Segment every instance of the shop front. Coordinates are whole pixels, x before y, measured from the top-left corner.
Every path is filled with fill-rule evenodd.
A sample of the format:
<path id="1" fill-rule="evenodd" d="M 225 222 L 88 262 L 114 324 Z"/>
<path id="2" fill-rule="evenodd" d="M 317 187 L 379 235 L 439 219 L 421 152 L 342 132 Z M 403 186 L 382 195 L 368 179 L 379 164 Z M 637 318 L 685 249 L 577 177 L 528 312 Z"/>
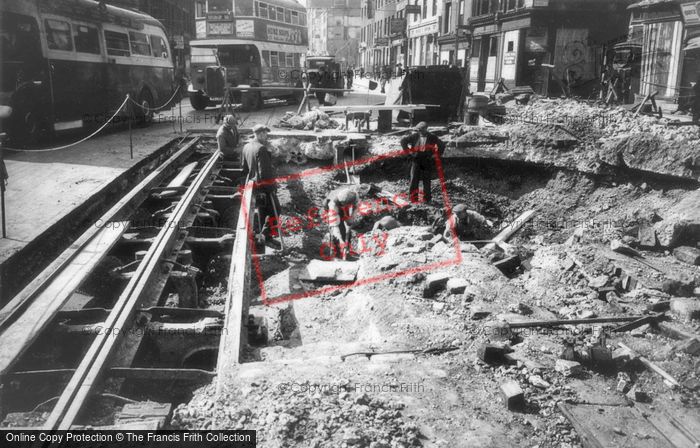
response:
<path id="1" fill-rule="evenodd" d="M 408 29 L 408 37 L 411 50 L 409 64 L 412 66 L 417 66 L 438 65 L 438 44 L 437 40 L 438 26 L 437 16 L 429 21 L 414 25 Z"/>

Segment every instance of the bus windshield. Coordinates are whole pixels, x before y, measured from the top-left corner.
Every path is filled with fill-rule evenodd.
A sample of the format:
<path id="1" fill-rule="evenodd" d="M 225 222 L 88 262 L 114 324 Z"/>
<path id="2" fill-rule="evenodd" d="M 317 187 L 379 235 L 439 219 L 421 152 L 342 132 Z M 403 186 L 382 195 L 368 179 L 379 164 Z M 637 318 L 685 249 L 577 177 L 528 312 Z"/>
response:
<path id="1" fill-rule="evenodd" d="M 333 60 L 329 59 L 317 59 L 313 60 L 307 59 L 308 68 L 315 69 L 319 68 L 322 66 L 328 66 L 331 61 Z"/>
<path id="2" fill-rule="evenodd" d="M 211 48 L 195 47 L 191 47 L 191 63 L 196 64 L 212 64 L 216 65 L 217 61 L 215 53 L 215 49 Z"/>
<path id="3" fill-rule="evenodd" d="M 17 76 L 31 77 L 34 71 L 38 70 L 41 64 L 42 58 L 38 28 L 34 18 L 7 12 L 3 14 L 0 23 L 0 55 L 2 55 L 2 91 L 13 91 L 17 83 L 22 81 Z"/>

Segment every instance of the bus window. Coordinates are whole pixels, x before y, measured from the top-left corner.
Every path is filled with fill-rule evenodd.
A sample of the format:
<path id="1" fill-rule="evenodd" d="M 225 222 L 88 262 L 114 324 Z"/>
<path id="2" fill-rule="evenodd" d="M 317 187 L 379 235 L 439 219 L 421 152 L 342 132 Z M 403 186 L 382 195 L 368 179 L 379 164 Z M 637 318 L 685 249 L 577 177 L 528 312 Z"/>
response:
<path id="1" fill-rule="evenodd" d="M 289 67 L 295 67 L 294 62 L 294 54 L 290 53 L 287 53 L 286 56 L 286 66 Z"/>
<path id="2" fill-rule="evenodd" d="M 76 31 L 75 40 L 76 51 L 85 53 L 100 54 L 100 46 L 97 28 L 83 25 L 73 25 Z"/>
<path id="3" fill-rule="evenodd" d="M 277 15 L 275 6 L 269 5 L 268 8 L 269 19 L 275 21 L 277 20 Z"/>
<path id="4" fill-rule="evenodd" d="M 286 9 L 285 12 L 285 17 L 284 21 L 287 23 L 291 23 L 291 11 L 288 9 Z"/>
<path id="5" fill-rule="evenodd" d="M 278 54 L 279 66 L 282 67 L 286 66 L 286 54 L 283 52 L 279 52 Z"/>
<path id="6" fill-rule="evenodd" d="M 268 17 L 268 15 L 267 4 L 260 2 L 259 5 L 259 17 L 267 19 Z"/>
<path id="7" fill-rule="evenodd" d="M 70 24 L 66 22 L 48 19 L 45 22 L 48 48 L 55 50 L 72 51 L 73 49 L 71 34 Z"/>
<path id="8" fill-rule="evenodd" d="M 228 12 L 232 10 L 232 0 L 208 0 L 208 12 Z"/>
<path id="9" fill-rule="evenodd" d="M 104 30 L 106 45 L 108 55 L 119 56 L 130 56 L 128 34 Z"/>
<path id="10" fill-rule="evenodd" d="M 279 64 L 278 57 L 278 53 L 275 51 L 271 51 L 270 54 L 270 66 L 275 67 L 277 67 Z"/>
<path id="11" fill-rule="evenodd" d="M 152 54 L 150 45 L 146 34 L 135 32 L 129 32 L 129 36 L 131 44 L 131 53 L 137 55 L 142 55 L 149 56 Z"/>
<path id="12" fill-rule="evenodd" d="M 153 57 L 161 57 L 167 59 L 168 57 L 168 50 L 164 40 L 160 36 L 152 35 L 150 37 L 152 51 Z"/>
<path id="13" fill-rule="evenodd" d="M 277 20 L 281 22 L 284 22 L 284 9 L 281 7 L 277 7 Z"/>
<path id="14" fill-rule="evenodd" d="M 298 25 L 299 23 L 299 16 L 298 12 L 294 11 L 292 11 L 291 14 L 291 23 L 294 25 Z"/>
<path id="15" fill-rule="evenodd" d="M 0 34 L 1 42 L 0 55 L 2 55 L 3 62 L 34 61 L 39 62 L 41 55 L 39 33 L 35 20 L 28 16 L 23 16 L 10 13 L 5 13 L 0 16 Z"/>
<path id="16" fill-rule="evenodd" d="M 306 26 L 306 14 L 304 13 L 300 13 L 299 16 L 299 24 L 303 26 Z"/>
<path id="17" fill-rule="evenodd" d="M 294 56 L 294 67 L 301 67 L 300 60 L 300 55 L 299 53 L 295 53 Z"/>

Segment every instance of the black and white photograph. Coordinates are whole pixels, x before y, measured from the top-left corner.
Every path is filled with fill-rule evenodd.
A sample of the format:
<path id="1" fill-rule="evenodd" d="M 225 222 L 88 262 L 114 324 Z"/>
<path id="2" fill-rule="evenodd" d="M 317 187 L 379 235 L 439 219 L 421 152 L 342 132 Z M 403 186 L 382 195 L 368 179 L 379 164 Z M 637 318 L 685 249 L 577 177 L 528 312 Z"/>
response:
<path id="1" fill-rule="evenodd" d="M 0 445 L 9 448 L 609 448 L 700 448 L 700 0 L 0 0 Z"/>

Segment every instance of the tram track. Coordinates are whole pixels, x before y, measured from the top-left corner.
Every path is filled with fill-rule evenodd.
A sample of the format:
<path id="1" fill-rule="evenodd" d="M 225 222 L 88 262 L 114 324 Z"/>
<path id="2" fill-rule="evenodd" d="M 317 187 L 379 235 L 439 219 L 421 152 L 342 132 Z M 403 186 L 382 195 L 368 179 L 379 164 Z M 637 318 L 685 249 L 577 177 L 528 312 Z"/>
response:
<path id="1" fill-rule="evenodd" d="M 200 136 L 190 140 L 98 220 L 104 225 L 90 229 L 0 311 L 0 383 L 0 426 L 58 430 L 93 427 L 156 429 L 164 426 L 172 405 L 185 398 L 192 386 L 211 380 L 216 374 L 219 348 L 224 346 L 221 335 L 230 305 L 220 306 L 222 290 L 212 287 L 217 276 L 229 280 L 226 297 L 235 296 L 234 272 L 240 273 L 239 260 L 249 260 L 248 232 L 241 225 L 240 199 L 237 189 L 241 174 L 238 168 L 224 167 L 211 138 Z M 129 419 L 134 413 L 151 418 Z"/>

